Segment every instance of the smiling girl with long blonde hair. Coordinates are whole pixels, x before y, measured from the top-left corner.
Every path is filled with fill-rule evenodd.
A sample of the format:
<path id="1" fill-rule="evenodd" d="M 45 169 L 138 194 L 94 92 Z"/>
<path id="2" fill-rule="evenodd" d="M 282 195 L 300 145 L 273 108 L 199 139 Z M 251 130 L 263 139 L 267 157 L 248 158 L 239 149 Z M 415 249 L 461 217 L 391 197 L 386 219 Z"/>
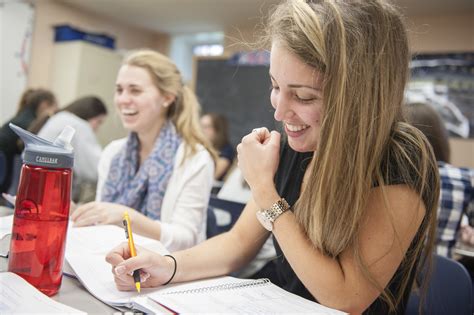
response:
<path id="1" fill-rule="evenodd" d="M 108 254 L 107 259 L 113 266 L 117 287 L 122 290 L 134 290 L 134 284 L 130 272 L 139 268 L 146 273 L 146 287 L 227 274 L 245 266 L 256 254 L 272 231 L 277 254 L 275 282 L 287 291 L 349 313 L 403 314 L 415 275 L 431 254 L 439 187 L 436 163 L 426 138 L 417 130 L 404 121 L 402 113 L 403 92 L 408 75 L 409 54 L 406 33 L 399 13 L 387 3 L 376 0 L 340 1 L 333 0 L 313 1 L 291 0 L 278 5 L 270 17 L 267 29 L 271 46 L 270 77 L 272 85 L 271 102 L 275 110 L 274 119 L 282 122 L 287 141 L 280 142 L 280 133 L 260 127 L 243 138 L 237 149 L 240 168 L 252 191 L 252 199 L 231 231 L 211 239 L 191 249 L 174 253 L 174 259 L 143 250 L 131 259 L 125 243 Z"/>

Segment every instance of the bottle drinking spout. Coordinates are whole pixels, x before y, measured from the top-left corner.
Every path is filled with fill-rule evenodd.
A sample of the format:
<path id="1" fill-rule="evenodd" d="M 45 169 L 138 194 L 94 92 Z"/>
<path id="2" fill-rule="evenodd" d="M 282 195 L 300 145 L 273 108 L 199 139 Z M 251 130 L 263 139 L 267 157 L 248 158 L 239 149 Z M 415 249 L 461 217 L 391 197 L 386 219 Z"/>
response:
<path id="1" fill-rule="evenodd" d="M 69 149 L 72 150 L 71 142 L 73 137 L 75 133 L 75 129 L 70 126 L 66 126 L 54 141 L 53 144 L 64 147 L 65 149 Z"/>

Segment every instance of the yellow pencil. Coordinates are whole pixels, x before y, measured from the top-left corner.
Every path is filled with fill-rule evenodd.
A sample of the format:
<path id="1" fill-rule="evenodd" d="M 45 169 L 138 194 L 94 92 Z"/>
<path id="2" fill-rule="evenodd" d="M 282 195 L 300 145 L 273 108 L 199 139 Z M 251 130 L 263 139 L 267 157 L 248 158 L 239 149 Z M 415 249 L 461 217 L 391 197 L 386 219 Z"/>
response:
<path id="1" fill-rule="evenodd" d="M 130 251 L 131 257 L 135 257 L 136 255 L 136 251 L 133 239 L 133 235 L 132 234 L 130 218 L 127 211 L 124 212 L 123 220 L 123 224 L 125 229 L 125 233 L 128 240 L 128 243 Z M 141 287 L 139 270 L 137 269 L 138 270 L 134 270 L 133 275 L 134 280 L 137 291 L 140 292 Z"/>

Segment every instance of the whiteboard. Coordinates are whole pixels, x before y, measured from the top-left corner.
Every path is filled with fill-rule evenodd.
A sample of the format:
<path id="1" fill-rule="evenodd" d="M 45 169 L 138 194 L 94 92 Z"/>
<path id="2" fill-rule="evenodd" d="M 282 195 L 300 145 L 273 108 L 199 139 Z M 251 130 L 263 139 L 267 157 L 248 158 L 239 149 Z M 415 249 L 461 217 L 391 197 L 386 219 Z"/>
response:
<path id="1" fill-rule="evenodd" d="M 27 86 L 28 70 L 29 66 L 32 35 L 33 29 L 34 9 L 33 5 L 25 1 L 19 0 L 0 0 L 0 125 L 11 119 L 16 111 L 19 98 Z"/>

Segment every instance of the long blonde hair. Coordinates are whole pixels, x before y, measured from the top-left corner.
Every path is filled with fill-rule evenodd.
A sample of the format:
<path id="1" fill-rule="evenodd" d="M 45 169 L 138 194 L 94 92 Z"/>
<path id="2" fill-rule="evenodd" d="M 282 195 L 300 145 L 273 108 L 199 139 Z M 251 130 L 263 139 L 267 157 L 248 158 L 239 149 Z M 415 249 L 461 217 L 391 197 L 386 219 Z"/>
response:
<path id="1" fill-rule="evenodd" d="M 392 311 L 402 298 L 409 282 L 409 277 L 422 251 L 427 259 L 432 253 L 439 187 L 435 160 L 425 137 L 415 128 L 404 122 L 402 111 L 403 94 L 408 75 L 408 64 L 410 57 L 405 29 L 399 13 L 388 4 L 375 0 L 342 1 L 330 0 L 307 3 L 301 0 L 290 0 L 276 7 L 269 19 L 266 39 L 278 42 L 305 62 L 324 74 L 324 116 L 321 128 L 320 139 L 309 178 L 294 209 L 298 221 L 302 226 L 313 244 L 326 255 L 338 259 L 342 252 L 353 245 L 355 257 L 363 274 L 380 292 Z M 393 173 L 421 196 L 426 208 L 426 215 L 412 246 L 402 262 L 403 274 L 400 289 L 393 295 L 379 284 L 371 274 L 360 253 L 358 235 L 371 189 L 379 185 L 385 197 L 384 185 Z"/>
<path id="2" fill-rule="evenodd" d="M 186 143 L 185 152 L 183 161 L 188 157 L 194 155 L 198 149 L 198 145 L 203 145 L 209 152 L 215 162 L 217 155 L 209 141 L 205 137 L 200 126 L 199 120 L 200 114 L 200 105 L 194 93 L 183 83 L 181 74 L 175 64 L 167 57 L 153 50 L 142 49 L 130 53 L 124 60 L 122 64 L 144 68 L 150 75 L 155 85 L 161 93 L 174 95 L 175 99 L 168 109 L 166 118 L 172 121 L 176 128 L 178 133 Z"/>

